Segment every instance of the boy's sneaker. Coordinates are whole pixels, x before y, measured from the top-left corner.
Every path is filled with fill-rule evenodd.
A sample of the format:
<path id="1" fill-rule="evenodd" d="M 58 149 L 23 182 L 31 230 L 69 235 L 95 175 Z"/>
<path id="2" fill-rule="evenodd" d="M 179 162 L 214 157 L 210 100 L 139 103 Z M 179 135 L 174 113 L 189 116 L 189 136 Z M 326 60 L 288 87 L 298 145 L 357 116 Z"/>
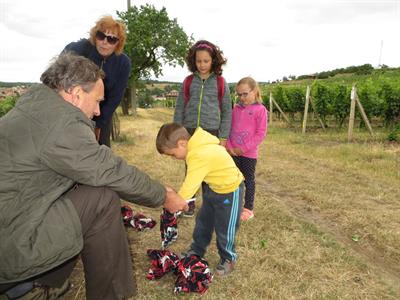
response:
<path id="1" fill-rule="evenodd" d="M 253 218 L 254 218 L 254 215 L 253 211 L 246 208 L 243 208 L 243 209 L 241 213 L 240 220 L 243 221 L 247 221 Z"/>
<path id="2" fill-rule="evenodd" d="M 188 203 L 189 209 L 188 211 L 184 211 L 182 215 L 184 217 L 193 217 L 195 213 L 195 202 L 193 201 Z"/>
<path id="3" fill-rule="evenodd" d="M 221 259 L 219 263 L 216 268 L 216 274 L 219 276 L 225 276 L 229 274 L 234 270 L 235 262 Z"/>

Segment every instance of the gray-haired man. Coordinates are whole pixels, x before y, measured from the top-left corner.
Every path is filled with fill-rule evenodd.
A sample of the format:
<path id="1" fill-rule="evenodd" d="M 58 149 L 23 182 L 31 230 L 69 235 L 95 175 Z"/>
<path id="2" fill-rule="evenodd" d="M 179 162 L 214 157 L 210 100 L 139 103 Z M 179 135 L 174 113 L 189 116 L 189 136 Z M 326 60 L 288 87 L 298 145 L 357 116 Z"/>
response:
<path id="1" fill-rule="evenodd" d="M 120 212 L 120 197 L 137 204 L 152 207 L 163 206 L 170 211 L 187 210 L 187 203 L 171 189 L 165 187 L 119 157 L 113 154 L 110 148 L 98 144 L 95 137 L 92 117 L 100 114 L 99 105 L 104 96 L 103 73 L 95 64 L 83 57 L 66 53 L 59 56 L 40 77 L 43 83 L 32 88 L 18 100 L 16 106 L 0 120 L 0 254 L 0 293 L 16 296 L 36 286 L 31 292 L 38 289 L 50 291 L 66 287 L 65 283 L 80 253 L 84 265 L 87 299 L 121 299 L 135 294 L 130 254 Z"/>

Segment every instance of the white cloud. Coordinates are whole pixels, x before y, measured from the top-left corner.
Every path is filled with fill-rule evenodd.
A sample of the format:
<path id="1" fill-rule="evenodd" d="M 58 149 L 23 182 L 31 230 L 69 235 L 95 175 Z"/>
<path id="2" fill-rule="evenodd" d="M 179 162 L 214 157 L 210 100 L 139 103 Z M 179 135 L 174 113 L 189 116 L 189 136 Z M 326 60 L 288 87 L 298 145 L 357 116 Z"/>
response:
<path id="1" fill-rule="evenodd" d="M 230 1 L 202 0 L 204 1 L 160 0 L 147 1 L 131 0 L 132 5 L 152 4 L 159 9 L 164 6 L 171 18 L 176 18 L 187 34 L 193 34 L 195 39 L 207 39 L 220 46 L 228 60 L 224 75 L 231 83 L 249 74 L 259 81 L 273 80 L 290 75 L 300 75 L 349 66 L 370 63 L 375 66 L 379 63 L 380 49 L 383 40 L 381 63 L 395 67 L 399 67 L 400 40 L 396 32 L 400 24 L 400 0 L 276 0 L 264 1 L 254 0 L 240 1 L 236 0 Z M 2 40 L 0 50 L 0 81 L 37 81 L 51 59 L 61 51 L 67 43 L 88 36 L 88 32 L 98 18 L 106 13 L 116 16 L 116 11 L 125 11 L 127 6 L 127 0 L 79 0 L 62 1 L 46 0 L 29 1 L 17 0 L 0 0 L 0 29 Z M 164 67 L 162 80 L 182 81 L 188 72 L 186 68 Z"/>

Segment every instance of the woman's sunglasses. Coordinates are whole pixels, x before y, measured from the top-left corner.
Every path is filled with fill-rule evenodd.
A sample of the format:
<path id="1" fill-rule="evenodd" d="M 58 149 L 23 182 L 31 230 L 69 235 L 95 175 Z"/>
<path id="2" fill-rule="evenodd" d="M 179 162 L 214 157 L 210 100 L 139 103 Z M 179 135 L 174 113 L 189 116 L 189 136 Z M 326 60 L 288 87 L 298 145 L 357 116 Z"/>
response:
<path id="1" fill-rule="evenodd" d="M 99 40 L 104 41 L 102 40 L 107 39 L 107 42 L 112 45 L 115 45 L 119 40 L 119 38 L 113 36 L 107 35 L 100 31 L 97 31 L 96 34 L 96 39 Z"/>

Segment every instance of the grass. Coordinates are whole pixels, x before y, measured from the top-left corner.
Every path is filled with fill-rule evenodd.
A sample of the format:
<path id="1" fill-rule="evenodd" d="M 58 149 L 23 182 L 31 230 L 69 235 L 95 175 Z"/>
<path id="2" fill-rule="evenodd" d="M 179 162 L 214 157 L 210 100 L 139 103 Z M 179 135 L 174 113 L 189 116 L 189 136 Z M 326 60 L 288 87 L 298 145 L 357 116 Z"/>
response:
<path id="1" fill-rule="evenodd" d="M 274 124 L 261 148 L 257 168 L 255 218 L 246 223 L 242 223 L 237 238 L 236 248 L 239 258 L 235 272 L 226 278 L 215 278 L 203 299 L 400 299 L 400 145 L 384 143 L 384 133 L 378 133 L 371 138 L 367 132 L 354 132 L 355 142 L 347 144 L 347 133 L 335 131 L 322 132 L 316 131 L 303 135 Z M 156 133 L 161 124 L 172 120 L 172 110 L 158 109 L 140 110 L 137 118 L 121 117 L 121 132 L 126 137 L 124 142 L 113 144 L 113 151 L 162 182 L 178 188 L 183 179 L 184 169 L 183 162 L 159 155 L 156 151 L 154 143 Z M 149 281 L 144 277 L 150 265 L 145 253 L 148 248 L 160 248 L 160 234 L 157 227 L 150 231 L 138 232 L 133 229 L 127 230 L 134 256 L 136 279 L 138 286 L 138 299 L 172 299 L 175 278 L 171 273 L 158 281 Z M 172 251 L 179 253 L 187 248 L 190 243 L 195 219 L 182 218 L 179 222 L 179 240 L 170 247 Z M 84 299 L 84 287 L 81 265 L 74 270 L 75 287 L 63 299 Z M 218 257 L 214 239 L 205 256 L 214 270 Z M 159 221 L 160 210 L 133 206 L 137 210 Z M 196 299 L 200 295 L 191 294 L 178 297 L 182 299 Z"/>

